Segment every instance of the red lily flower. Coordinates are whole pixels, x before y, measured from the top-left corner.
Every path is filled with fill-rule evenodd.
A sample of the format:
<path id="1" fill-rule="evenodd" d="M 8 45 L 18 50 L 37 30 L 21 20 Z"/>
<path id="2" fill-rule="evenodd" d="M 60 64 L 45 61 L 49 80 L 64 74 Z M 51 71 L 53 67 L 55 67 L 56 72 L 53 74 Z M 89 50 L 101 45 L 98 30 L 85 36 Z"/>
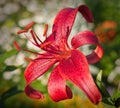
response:
<path id="1" fill-rule="evenodd" d="M 40 48 L 45 51 L 45 52 L 41 54 L 37 52 L 33 52 L 28 50 L 24 50 L 38 55 L 36 59 L 25 58 L 31 62 L 28 66 L 25 71 L 25 75 L 26 83 L 25 92 L 29 97 L 37 99 L 40 99 L 44 97 L 42 93 L 41 92 L 34 89 L 30 86 L 31 83 L 46 72 L 52 66 L 56 63 L 57 66 L 54 68 L 49 78 L 48 83 L 48 92 L 51 98 L 55 101 L 60 101 L 60 100 L 72 98 L 72 93 L 70 89 L 66 84 L 66 80 L 70 81 L 80 88 L 89 98 L 94 104 L 98 104 L 99 103 L 101 99 L 101 95 L 98 89 L 95 84 L 93 79 L 90 73 L 88 64 L 92 64 L 95 63 L 100 60 L 103 54 L 103 52 L 102 48 L 99 44 L 97 38 L 95 34 L 89 31 L 80 32 L 72 38 L 71 43 L 71 47 L 67 44 L 68 37 L 71 31 L 77 12 L 79 11 L 88 22 L 93 22 L 93 19 L 92 14 L 88 7 L 84 5 L 81 5 L 76 8 L 65 8 L 60 11 L 56 17 L 53 24 L 52 33 L 47 37 L 43 43 L 40 39 L 32 29 L 30 30 L 34 23 L 33 22 L 27 25 L 24 30 L 20 30 L 17 34 L 24 33 L 30 31 L 30 33 L 33 38 L 34 42 L 31 41 L 34 45 Z M 76 48 L 87 44 L 91 44 L 96 45 L 96 49 L 90 55 L 86 56 L 80 51 Z M 47 33 L 48 26 L 46 25 L 44 33 L 44 36 L 46 36 L 46 31 Z M 15 45 L 18 50 L 22 50 L 21 49 L 15 41 Z M 27 35 L 26 36 L 28 39 Z"/>

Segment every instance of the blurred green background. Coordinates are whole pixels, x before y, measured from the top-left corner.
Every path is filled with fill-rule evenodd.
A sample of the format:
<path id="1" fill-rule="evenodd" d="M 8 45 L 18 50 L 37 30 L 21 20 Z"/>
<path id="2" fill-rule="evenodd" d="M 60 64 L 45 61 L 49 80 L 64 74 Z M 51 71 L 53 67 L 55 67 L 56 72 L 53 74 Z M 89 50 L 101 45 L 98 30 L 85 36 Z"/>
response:
<path id="1" fill-rule="evenodd" d="M 26 25 L 33 20 L 36 23 L 34 28 L 38 35 L 42 35 L 45 23 L 46 25 L 46 22 L 49 26 L 48 34 L 50 34 L 53 21 L 58 11 L 65 7 L 75 7 L 81 4 L 86 4 L 90 8 L 93 13 L 94 19 L 94 24 L 88 24 L 85 20 L 80 18 L 82 16 L 78 16 L 76 22 L 74 27 L 72 32 L 73 34 L 77 32 L 85 29 L 89 29 L 93 31 L 97 34 L 99 41 L 103 47 L 104 51 L 104 55 L 101 61 L 93 65 L 89 65 L 94 78 L 95 78 L 100 69 L 103 73 L 102 80 L 105 87 L 112 96 L 118 99 L 120 96 L 120 51 L 120 29 L 119 31 L 120 25 L 120 0 L 0 0 L 0 108 L 106 108 L 111 107 L 101 102 L 98 106 L 92 104 L 80 90 L 76 87 L 72 85 L 71 86 L 74 96 L 72 99 L 63 101 L 56 103 L 51 100 L 48 95 L 47 90 L 47 79 L 50 74 L 46 74 L 38 80 L 34 82 L 33 86 L 43 91 L 46 97 L 45 99 L 41 100 L 34 100 L 30 99 L 25 95 L 23 91 L 25 86 L 24 71 L 28 63 L 24 59 L 25 56 L 29 56 L 33 57 L 33 55 L 27 54 L 23 52 L 17 52 L 13 45 L 14 40 L 17 40 L 22 47 L 31 49 L 36 51 L 40 50 L 33 46 L 27 41 L 25 37 L 21 35 L 20 37 L 16 34 L 18 30 L 22 29 Z M 115 108 L 113 105 L 111 108 Z"/>

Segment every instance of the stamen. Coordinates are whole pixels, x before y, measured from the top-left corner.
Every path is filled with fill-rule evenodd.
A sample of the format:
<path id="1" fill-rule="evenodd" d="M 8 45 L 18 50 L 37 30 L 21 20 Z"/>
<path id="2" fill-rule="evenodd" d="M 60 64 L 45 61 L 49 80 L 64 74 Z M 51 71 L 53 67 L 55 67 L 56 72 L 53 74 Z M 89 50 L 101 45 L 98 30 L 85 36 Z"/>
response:
<path id="1" fill-rule="evenodd" d="M 38 47 L 39 45 L 39 44 L 36 38 L 35 32 L 32 30 L 30 32 L 34 41 L 35 42 Z"/>
<path id="2" fill-rule="evenodd" d="M 22 49 L 20 47 L 16 41 L 14 41 L 14 47 L 19 51 Z"/>
<path id="3" fill-rule="evenodd" d="M 24 49 L 21 48 L 15 40 L 14 42 L 14 46 L 19 52 L 21 50 L 27 52 L 39 55 L 41 54 L 30 50 Z"/>
<path id="4" fill-rule="evenodd" d="M 42 47 L 40 45 L 40 48 L 46 51 L 50 54 L 52 53 L 53 54 L 60 54 L 61 52 L 61 51 L 57 49 L 53 46 L 50 44 L 53 42 L 47 42 L 43 44 L 42 45 L 41 43 Z M 45 46 L 45 44 L 46 44 L 46 45 Z"/>
<path id="5" fill-rule="evenodd" d="M 28 24 L 25 28 L 26 29 L 20 30 L 16 33 L 19 34 L 27 32 L 34 24 L 34 22 L 32 22 Z"/>
<path id="6" fill-rule="evenodd" d="M 39 55 L 41 54 L 30 50 L 24 49 L 22 49 L 23 51 L 31 53 L 38 55 Z"/>
<path id="7" fill-rule="evenodd" d="M 52 42 L 49 41 L 49 42 L 42 43 L 40 46 L 41 49 L 51 44 Z"/>
<path id="8" fill-rule="evenodd" d="M 39 46 L 35 45 L 37 44 L 32 41 L 31 40 L 26 34 L 24 34 L 27 39 L 33 44 L 38 47 Z"/>
<path id="9" fill-rule="evenodd" d="M 29 30 L 34 24 L 34 22 L 32 22 L 28 24 L 25 28 L 25 30 Z"/>
<path id="10" fill-rule="evenodd" d="M 20 30 L 16 33 L 18 34 L 25 33 L 29 30 L 23 29 L 25 30 Z"/>
<path id="11" fill-rule="evenodd" d="M 47 47 L 51 49 L 47 49 L 48 51 L 55 54 L 59 54 L 61 51 L 57 49 L 51 45 L 50 45 Z"/>
<path id="12" fill-rule="evenodd" d="M 26 57 L 24 59 L 29 62 L 33 62 L 34 60 L 30 58 Z"/>
<path id="13" fill-rule="evenodd" d="M 37 35 L 33 30 L 29 31 L 32 32 L 30 33 L 34 35 L 34 37 L 35 37 L 42 43 L 43 43 Z"/>
<path id="14" fill-rule="evenodd" d="M 34 60 L 44 59 L 55 59 L 55 57 L 42 57 L 40 58 L 40 57 L 33 60 L 36 61 Z"/>
<path id="15" fill-rule="evenodd" d="M 48 29 L 48 24 L 46 24 L 44 29 L 43 36 L 45 36 L 46 38 Z"/>

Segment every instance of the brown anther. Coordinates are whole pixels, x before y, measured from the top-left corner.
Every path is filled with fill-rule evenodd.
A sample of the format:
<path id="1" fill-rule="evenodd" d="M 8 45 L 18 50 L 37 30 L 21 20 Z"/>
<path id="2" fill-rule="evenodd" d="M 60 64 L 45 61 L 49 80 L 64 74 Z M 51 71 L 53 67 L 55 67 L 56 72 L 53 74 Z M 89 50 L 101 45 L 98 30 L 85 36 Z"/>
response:
<path id="1" fill-rule="evenodd" d="M 20 47 L 16 41 L 14 41 L 14 47 L 19 51 L 22 49 Z"/>
<path id="2" fill-rule="evenodd" d="M 29 30 L 23 29 L 25 30 L 20 30 L 16 33 L 19 34 L 24 33 L 28 31 Z"/>
<path id="3" fill-rule="evenodd" d="M 28 31 L 34 24 L 34 22 L 32 22 L 28 24 L 25 28 L 26 29 L 20 30 L 16 33 L 19 34 L 23 33 L 28 32 Z"/>
<path id="4" fill-rule="evenodd" d="M 33 62 L 34 60 L 30 58 L 26 57 L 24 59 L 29 62 Z"/>
<path id="5" fill-rule="evenodd" d="M 34 24 L 34 22 L 29 23 L 27 26 L 26 24 L 25 30 L 29 30 Z"/>
<path id="6" fill-rule="evenodd" d="M 47 34 L 48 28 L 48 24 L 45 24 L 44 33 L 43 31 L 43 36 L 46 36 Z"/>

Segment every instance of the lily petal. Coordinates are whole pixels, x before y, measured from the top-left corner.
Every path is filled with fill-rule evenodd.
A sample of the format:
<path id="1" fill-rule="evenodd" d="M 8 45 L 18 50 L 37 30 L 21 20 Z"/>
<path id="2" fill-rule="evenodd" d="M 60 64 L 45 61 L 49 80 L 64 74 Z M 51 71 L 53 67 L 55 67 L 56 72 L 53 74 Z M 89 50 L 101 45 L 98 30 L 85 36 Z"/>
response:
<path id="1" fill-rule="evenodd" d="M 71 57 L 70 57 L 67 59 L 63 59 L 60 63 L 60 72 L 61 76 L 67 80 L 69 80 L 78 86 L 89 98 L 94 104 L 98 104 L 99 103 L 101 99 L 101 95 L 96 85 L 95 84 L 93 79 L 89 71 L 89 68 L 86 57 L 78 50 L 72 50 L 71 53 Z"/>
<path id="2" fill-rule="evenodd" d="M 96 48 L 90 55 L 86 56 L 87 59 L 89 64 L 93 64 L 97 62 L 102 58 L 103 54 L 103 49 L 99 44 Z"/>
<path id="3" fill-rule="evenodd" d="M 85 5 L 81 5 L 78 7 L 78 11 L 80 11 L 80 12 L 87 21 L 92 23 L 94 20 L 91 10 Z"/>
<path id="4" fill-rule="evenodd" d="M 89 55 L 87 57 L 89 65 L 90 64 L 96 63 L 98 61 L 102 58 L 103 54 L 103 50 L 99 43 L 98 44 L 98 40 L 96 36 L 93 32 L 87 31 L 82 31 L 84 32 L 79 32 L 78 34 L 73 37 L 71 43 L 73 48 L 75 48 L 75 49 L 79 47 L 87 44 L 91 44 L 96 45 L 96 49 Z"/>
<path id="5" fill-rule="evenodd" d="M 68 99 L 72 98 L 72 93 L 69 87 L 67 86 L 66 85 L 66 80 L 62 78 L 60 74 L 59 73 L 59 64 L 53 71 L 50 76 L 48 83 L 48 92 L 50 96 L 52 99 L 53 100 L 56 102 L 64 99 Z"/>
<path id="6" fill-rule="evenodd" d="M 71 31 L 72 27 L 74 23 L 74 21 L 76 17 L 77 12 L 80 12 L 83 16 L 88 22 L 93 22 L 93 18 L 92 13 L 88 7 L 84 5 L 81 5 L 75 8 L 65 8 L 60 11 L 57 15 L 54 21 L 53 27 L 52 30 L 52 34 L 46 39 L 49 40 L 55 40 L 54 43 L 55 44 L 60 46 L 61 42 L 64 41 L 66 42 Z"/>
<path id="7" fill-rule="evenodd" d="M 36 79 L 46 72 L 56 61 L 55 59 L 47 59 L 49 58 L 45 59 L 46 57 L 46 56 L 50 58 L 51 56 L 50 55 L 45 53 L 46 54 L 41 55 L 35 60 L 29 64 L 25 71 L 24 75 L 26 80 L 26 86 L 25 91 L 28 96 L 34 98 L 38 98 L 39 96 L 39 98 L 44 97 L 40 95 L 42 94 L 37 92 L 39 91 L 34 90 L 31 86 L 30 88 L 30 83 L 31 83 Z"/>
<path id="8" fill-rule="evenodd" d="M 25 91 L 26 95 L 32 98 L 37 99 L 43 99 L 44 97 L 44 96 L 41 92 L 36 90 L 31 87 L 31 86 L 27 85 L 25 88 Z"/>

